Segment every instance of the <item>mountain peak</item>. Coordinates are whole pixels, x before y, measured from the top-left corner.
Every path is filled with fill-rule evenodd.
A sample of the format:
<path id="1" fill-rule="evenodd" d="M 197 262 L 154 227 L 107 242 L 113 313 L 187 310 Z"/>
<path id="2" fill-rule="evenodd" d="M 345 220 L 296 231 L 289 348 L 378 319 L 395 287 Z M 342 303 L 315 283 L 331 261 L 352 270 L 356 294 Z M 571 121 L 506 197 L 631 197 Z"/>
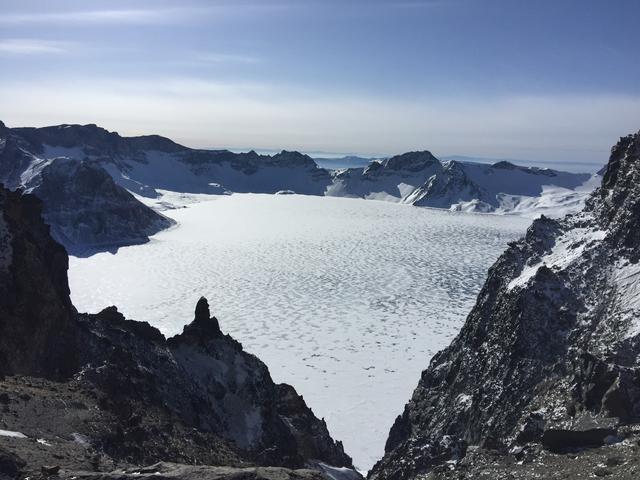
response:
<path id="1" fill-rule="evenodd" d="M 605 167 L 602 185 L 603 190 L 612 190 L 617 186 L 619 177 L 621 179 L 625 176 L 632 174 L 640 169 L 640 132 L 621 137 L 616 145 L 612 147 L 610 158 L 608 163 Z"/>
<path id="2" fill-rule="evenodd" d="M 281 152 L 276 154 L 271 157 L 272 160 L 276 160 L 280 166 L 301 166 L 308 167 L 316 169 L 317 165 L 313 159 L 309 156 L 298 151 L 294 151 L 282 150 Z"/>
<path id="3" fill-rule="evenodd" d="M 619 142 L 612 148 L 611 155 L 604 174 L 601 189 L 590 200 L 587 208 L 596 211 L 599 215 L 602 222 L 616 234 L 612 235 L 620 244 L 633 248 L 640 244 L 640 132 L 620 138 Z"/>
<path id="4" fill-rule="evenodd" d="M 491 165 L 492 168 L 501 169 L 513 169 L 518 168 L 516 165 L 508 161 L 504 160 L 495 163 Z"/>
<path id="5" fill-rule="evenodd" d="M 191 323 L 184 326 L 182 334 L 177 335 L 169 339 L 169 343 L 177 344 L 183 341 L 190 344 L 205 344 L 211 340 L 217 339 L 223 337 L 218 321 L 215 316 L 211 316 L 208 302 L 205 297 L 201 297 L 196 304 L 194 319 Z"/>
<path id="6" fill-rule="evenodd" d="M 388 159 L 384 163 L 385 166 L 393 170 L 405 170 L 414 172 L 419 171 L 434 165 L 441 165 L 439 160 L 428 150 L 421 151 L 413 151 L 394 156 Z"/>

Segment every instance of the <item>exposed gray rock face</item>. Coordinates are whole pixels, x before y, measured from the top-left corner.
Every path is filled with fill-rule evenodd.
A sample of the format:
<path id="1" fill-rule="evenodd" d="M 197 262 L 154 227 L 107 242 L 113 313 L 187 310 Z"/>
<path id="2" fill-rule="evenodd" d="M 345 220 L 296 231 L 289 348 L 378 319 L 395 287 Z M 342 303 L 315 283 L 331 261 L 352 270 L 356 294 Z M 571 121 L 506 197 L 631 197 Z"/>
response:
<path id="1" fill-rule="evenodd" d="M 194 466 L 166 463 L 160 463 L 141 468 L 136 468 L 105 473 L 87 472 L 64 472 L 59 478 L 90 480 L 116 480 L 139 479 L 162 480 L 166 479 L 187 480 L 314 480 L 326 480 L 326 477 L 317 471 L 305 469 L 293 470 L 274 467 L 250 467 L 240 468 L 228 467 Z"/>
<path id="2" fill-rule="evenodd" d="M 37 129 L 0 129 L 0 183 L 13 190 L 20 189 L 34 194 L 44 202 L 43 214 L 46 222 L 52 227 L 51 233 L 55 240 L 63 244 L 69 253 L 76 255 L 85 255 L 97 251 L 116 248 L 120 246 L 147 242 L 149 236 L 171 226 L 174 222 L 141 203 L 125 189 L 115 183 L 113 179 L 97 162 L 58 156 L 65 153 L 62 149 L 73 148 L 78 138 L 102 129 L 92 126 L 78 128 L 61 128 L 58 150 L 46 155 L 46 148 L 36 140 L 48 141 L 52 136 L 48 128 L 42 129 L 40 137 L 34 133 Z M 107 141 L 112 137 L 108 135 L 104 142 L 96 142 L 108 151 L 117 149 Z"/>
<path id="3" fill-rule="evenodd" d="M 23 196 L 0 187 L 0 376 L 7 373 L 32 374 L 58 378 L 69 375 L 75 367 L 76 359 L 74 349 L 74 320 L 75 310 L 70 302 L 67 278 L 68 257 L 63 248 L 49 237 L 49 229 L 41 220 L 41 203 L 34 197 L 29 195 Z"/>
<path id="4" fill-rule="evenodd" d="M 29 191 L 44 201 L 44 220 L 52 226 L 51 233 L 54 239 L 64 245 L 70 254 L 80 256 L 107 249 L 117 249 L 117 247 L 147 242 L 150 236 L 171 226 L 174 222 L 141 203 L 127 191 L 116 184 L 104 169 L 94 162 L 57 159 L 42 170 L 39 184 Z"/>
<path id="5" fill-rule="evenodd" d="M 0 382 L 0 399 L 9 413 L 2 428 L 26 434 L 30 443 L 9 442 L 0 434 L 0 447 L 25 460 L 24 471 L 32 473 L 46 456 L 33 439 L 45 438 L 67 453 L 66 470 L 96 469 L 108 472 L 119 466 L 129 467 L 165 461 L 192 464 L 247 466 L 256 465 L 296 468 L 325 464 L 355 472 L 340 443 L 331 438 L 323 420 L 318 420 L 291 386 L 274 384 L 265 365 L 256 357 L 243 351 L 241 344 L 222 332 L 204 297 L 197 303 L 194 321 L 185 327 L 183 333 L 167 340 L 158 330 L 145 323 L 126 320 L 113 306 L 97 314 L 78 314 L 70 303 L 66 272 L 68 258 L 62 247 L 53 241 L 40 217 L 41 204 L 33 195 L 23 195 L 0 188 L 0 363 L 5 380 Z M 78 444 L 92 447 L 90 454 L 77 455 Z M 64 399 L 64 421 L 60 421 L 60 399 Z"/>
<path id="6" fill-rule="evenodd" d="M 489 271 L 488 278 L 462 330 L 449 347 L 437 354 L 423 373 L 414 394 L 390 432 L 384 457 L 369 474 L 371 479 L 402 480 L 429 474 L 429 478 L 481 478 L 466 475 L 462 470 L 480 475 L 476 462 L 484 461 L 476 451 L 494 451 L 503 461 L 509 453 L 521 455 L 536 451 L 562 452 L 636 439 L 640 426 L 640 156 L 640 132 L 621 139 L 614 148 L 600 189 L 591 196 L 584 211 L 555 221 L 544 217 L 534 222 L 523 239 L 512 244 Z M 628 455 L 633 442 L 623 442 L 620 451 Z M 508 468 L 494 470 L 494 474 L 509 472 Z"/>

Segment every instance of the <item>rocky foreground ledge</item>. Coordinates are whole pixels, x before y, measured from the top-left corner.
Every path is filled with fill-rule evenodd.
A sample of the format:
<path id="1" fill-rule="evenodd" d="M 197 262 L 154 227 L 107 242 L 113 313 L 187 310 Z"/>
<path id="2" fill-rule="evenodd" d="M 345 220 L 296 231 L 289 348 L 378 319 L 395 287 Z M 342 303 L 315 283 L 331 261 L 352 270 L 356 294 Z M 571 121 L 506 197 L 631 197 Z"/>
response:
<path id="1" fill-rule="evenodd" d="M 317 419 L 291 385 L 273 383 L 266 366 L 256 357 L 243 351 L 239 342 L 222 333 L 204 298 L 197 303 L 194 319 L 180 335 L 167 339 L 150 324 L 125 319 L 113 306 L 97 314 L 79 314 L 70 302 L 67 278 L 68 254 L 50 237 L 48 228 L 41 220 L 41 202 L 31 195 L 23 195 L 0 188 L 0 473 L 0 478 L 24 478 L 38 475 L 83 478 L 138 478 L 152 475 L 156 478 L 227 478 L 310 479 L 330 475 L 334 478 L 359 478 L 340 442 L 333 441 L 323 420 Z"/>
<path id="2" fill-rule="evenodd" d="M 490 269 L 488 278 L 462 330 L 449 347 L 437 354 L 423 374 L 410 402 L 397 419 L 387 439 L 385 456 L 370 473 L 371 480 L 452 479 L 614 478 L 620 480 L 640 477 L 640 132 L 622 138 L 613 149 L 600 189 L 592 194 L 583 212 L 557 220 L 542 218 L 534 222 L 523 239 L 513 243 Z"/>

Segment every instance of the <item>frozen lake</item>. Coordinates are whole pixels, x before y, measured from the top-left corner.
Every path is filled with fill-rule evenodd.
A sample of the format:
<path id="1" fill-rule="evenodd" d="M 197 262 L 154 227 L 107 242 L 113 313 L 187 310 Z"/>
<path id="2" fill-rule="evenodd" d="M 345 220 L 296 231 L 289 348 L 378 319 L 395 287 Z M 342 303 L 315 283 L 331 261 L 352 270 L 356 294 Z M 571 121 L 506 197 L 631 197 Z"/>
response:
<path id="1" fill-rule="evenodd" d="M 382 455 L 388 431 L 412 392 L 433 354 L 448 344 L 456 334 L 474 302 L 488 269 L 510 241 L 520 236 L 531 221 L 516 217 L 456 213 L 381 202 L 327 197 L 239 194 L 203 197 L 185 208 L 163 212 L 180 223 L 178 227 L 158 234 L 146 245 L 123 248 L 116 254 L 102 253 L 86 259 L 71 258 L 69 275 L 73 302 L 80 311 L 94 312 L 114 304 L 129 318 L 150 322 L 168 336 L 179 332 L 192 318 L 197 298 L 206 296 L 222 328 L 267 364 L 275 381 L 292 384 L 319 417 L 324 417 L 334 438 L 342 440 L 357 467 L 366 472 Z"/>

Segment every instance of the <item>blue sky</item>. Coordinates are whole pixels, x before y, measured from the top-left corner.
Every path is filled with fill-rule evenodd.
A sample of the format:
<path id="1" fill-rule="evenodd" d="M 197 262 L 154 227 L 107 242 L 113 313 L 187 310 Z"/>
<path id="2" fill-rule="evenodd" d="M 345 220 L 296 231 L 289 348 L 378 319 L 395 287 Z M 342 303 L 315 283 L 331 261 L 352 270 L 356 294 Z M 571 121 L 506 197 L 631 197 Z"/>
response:
<path id="1" fill-rule="evenodd" d="M 640 55 L 637 32 L 640 4 L 637 0 L 458 0 L 338 1 L 334 0 L 188 1 L 67 1 L 0 0 L 0 118 L 10 126 L 68 123 L 96 123 L 126 135 L 161 133 L 193 147 L 245 147 L 385 155 L 415 149 L 431 149 L 435 154 L 522 158 L 576 165 L 580 162 L 603 163 L 618 136 L 640 129 Z"/>

